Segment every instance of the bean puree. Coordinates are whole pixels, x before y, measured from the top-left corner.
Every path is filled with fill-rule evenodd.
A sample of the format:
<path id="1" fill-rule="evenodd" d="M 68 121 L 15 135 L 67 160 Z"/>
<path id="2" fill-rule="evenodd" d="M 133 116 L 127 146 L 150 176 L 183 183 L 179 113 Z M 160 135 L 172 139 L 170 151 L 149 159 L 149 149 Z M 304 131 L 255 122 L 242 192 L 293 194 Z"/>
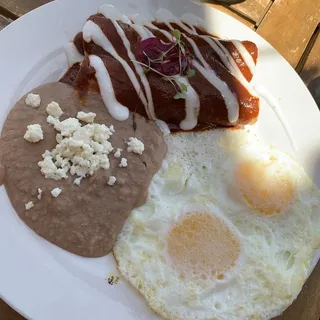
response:
<path id="1" fill-rule="evenodd" d="M 132 209 L 141 205 L 146 201 L 148 187 L 153 176 L 157 172 L 166 153 L 167 147 L 162 134 L 155 123 L 137 114 L 130 113 L 129 118 L 125 121 L 119 122 L 113 119 L 109 114 L 99 95 L 94 93 L 86 95 L 86 101 L 82 105 L 76 96 L 72 87 L 63 83 L 50 83 L 32 90 L 32 92 L 41 95 L 41 105 L 37 109 L 26 105 L 24 96 L 11 110 L 3 127 L 0 148 L 1 163 L 0 168 L 0 174 L 12 204 L 21 219 L 40 236 L 62 248 L 78 255 L 90 257 L 98 257 L 108 254 L 112 248 L 116 238 Z M 117 148 L 123 149 L 120 159 L 113 156 L 114 151 L 109 155 L 110 163 L 110 170 L 99 169 L 91 176 L 82 180 L 80 186 L 73 184 L 74 178 L 70 174 L 68 179 L 57 181 L 45 178 L 40 171 L 38 164 L 45 150 L 52 150 L 56 144 L 55 139 L 57 132 L 46 120 L 47 116 L 46 107 L 52 101 L 56 101 L 64 112 L 60 120 L 76 116 L 79 111 L 96 113 L 95 123 L 114 125 L 115 132 L 110 139 L 115 152 Z M 40 124 L 43 131 L 44 139 L 37 143 L 30 143 L 23 138 L 26 128 L 29 124 Z M 129 137 L 136 137 L 144 143 L 145 149 L 142 155 L 127 152 L 127 143 Z M 61 194 L 55 199 L 51 194 L 51 190 L 57 187 L 62 189 Z M 125 157 L 128 162 L 128 167 L 119 167 L 121 157 Z M 115 176 L 117 180 L 113 186 L 108 185 L 109 176 Z M 34 206 L 29 210 L 25 210 L 25 204 L 33 200 Z M 42 199 L 37 199 L 38 188 L 42 189 Z"/>

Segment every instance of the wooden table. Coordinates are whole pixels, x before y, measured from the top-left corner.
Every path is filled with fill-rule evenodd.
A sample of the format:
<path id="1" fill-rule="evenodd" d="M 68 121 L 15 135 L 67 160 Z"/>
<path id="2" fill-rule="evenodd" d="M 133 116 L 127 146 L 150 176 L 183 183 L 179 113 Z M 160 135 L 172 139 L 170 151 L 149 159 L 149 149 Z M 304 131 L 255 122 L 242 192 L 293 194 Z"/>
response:
<path id="1" fill-rule="evenodd" d="M 247 0 L 246 2 L 228 7 L 215 6 L 220 10 L 225 12 L 239 20 L 258 33 L 268 41 L 285 57 L 307 85 L 315 78 L 320 75 L 320 0 Z M 297 300 L 288 309 L 282 316 L 278 317 L 273 320 L 319 320 L 320 316 L 320 262 L 307 282 Z M 49 2 L 51 0 L 0 0 L 0 30 L 11 22 L 27 12 L 41 5 Z M 0 320 L 20 320 L 24 319 L 7 305 L 0 298 Z"/>

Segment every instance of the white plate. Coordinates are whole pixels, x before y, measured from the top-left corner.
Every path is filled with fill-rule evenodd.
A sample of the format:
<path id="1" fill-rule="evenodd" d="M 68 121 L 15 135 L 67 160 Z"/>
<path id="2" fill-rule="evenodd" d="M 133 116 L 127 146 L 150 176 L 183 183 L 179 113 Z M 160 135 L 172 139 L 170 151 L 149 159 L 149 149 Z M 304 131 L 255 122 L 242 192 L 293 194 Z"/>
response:
<path id="1" fill-rule="evenodd" d="M 116 273 L 116 266 L 112 256 L 95 259 L 82 258 L 68 253 L 52 245 L 36 235 L 17 217 L 7 197 L 5 189 L 1 186 L 0 195 L 1 212 L 0 217 L 0 296 L 25 316 L 36 320 L 93 319 L 158 319 L 148 309 L 142 298 L 127 284 L 122 281 L 117 286 L 109 286 L 106 280 L 110 272 Z M 177 16 L 190 12 L 206 19 L 209 30 L 221 37 L 251 40 L 258 44 L 260 51 L 259 61 L 254 81 L 262 84 L 280 104 L 282 113 L 291 134 L 296 150 L 292 150 L 292 144 L 281 124 L 270 106 L 262 101 L 261 114 L 258 123 L 259 129 L 266 141 L 294 155 L 320 187 L 320 114 L 315 103 L 301 80 L 285 60 L 265 41 L 250 29 L 228 16 L 214 9 L 201 6 L 186 0 L 109 0 L 108 3 L 113 4 L 125 14 L 134 14 L 138 12 L 151 19 L 156 9 L 162 7 L 167 8 Z M 24 93 L 41 84 L 58 79 L 66 67 L 66 59 L 63 52 L 63 45 L 73 37 L 82 27 L 87 17 L 95 12 L 106 0 L 58 0 L 27 14 L 4 29 L 0 34 L 0 95 L 1 99 L 0 122 L 1 128 L 10 108 Z"/>

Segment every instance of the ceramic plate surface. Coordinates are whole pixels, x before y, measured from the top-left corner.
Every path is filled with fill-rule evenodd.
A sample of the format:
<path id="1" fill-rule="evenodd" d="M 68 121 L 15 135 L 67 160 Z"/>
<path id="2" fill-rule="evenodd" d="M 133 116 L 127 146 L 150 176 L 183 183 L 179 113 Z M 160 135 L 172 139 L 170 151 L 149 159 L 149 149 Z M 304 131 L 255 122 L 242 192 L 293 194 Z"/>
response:
<path id="1" fill-rule="evenodd" d="M 7 113 L 14 104 L 24 93 L 41 84 L 59 79 L 68 66 L 63 47 L 83 26 L 88 16 L 97 12 L 99 6 L 107 2 L 125 14 L 132 15 L 140 14 L 151 20 L 158 8 L 166 8 L 178 17 L 190 13 L 205 20 L 207 29 L 220 37 L 251 40 L 258 45 L 260 52 L 254 83 L 273 97 L 273 106 L 262 100 L 260 116 L 257 125 L 261 134 L 266 141 L 295 156 L 320 188 L 320 112 L 308 91 L 299 77 L 284 59 L 262 38 L 244 25 L 217 10 L 184 0 L 57 0 L 25 15 L 0 32 L 1 49 L 0 54 L 0 127 L 4 123 Z M 28 318 L 38 320 L 75 319 L 79 320 L 122 319 L 159 319 L 150 312 L 141 296 L 124 281 L 115 286 L 108 285 L 107 280 L 110 273 L 117 274 L 116 265 L 112 255 L 95 259 L 82 258 L 68 253 L 45 241 L 34 233 L 18 218 L 7 197 L 4 187 L 0 187 L 0 296 L 13 307 Z M 314 262 L 319 259 L 316 255 Z"/>

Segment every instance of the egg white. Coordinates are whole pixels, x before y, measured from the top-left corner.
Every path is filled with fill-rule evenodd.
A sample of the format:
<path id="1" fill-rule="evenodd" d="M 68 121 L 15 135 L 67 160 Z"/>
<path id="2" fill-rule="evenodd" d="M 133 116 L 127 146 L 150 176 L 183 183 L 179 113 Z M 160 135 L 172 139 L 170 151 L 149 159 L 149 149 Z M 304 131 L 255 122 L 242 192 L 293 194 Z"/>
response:
<path id="1" fill-rule="evenodd" d="M 149 196 L 146 203 L 132 212 L 116 242 L 114 253 L 120 271 L 145 298 L 151 308 L 165 319 L 185 320 L 198 319 L 238 320 L 245 319 L 269 319 L 279 314 L 287 308 L 297 296 L 308 275 L 310 265 L 315 249 L 320 246 L 320 193 L 300 165 L 287 155 L 261 142 L 254 133 L 247 130 L 216 130 L 204 133 L 186 133 L 167 136 L 168 153 L 161 169 L 155 176 L 149 188 Z M 169 233 L 187 214 L 204 211 L 222 220 L 239 240 L 241 250 L 235 265 L 226 272 L 223 279 L 207 278 L 202 281 L 195 275 L 191 274 L 186 278 L 182 278 L 168 253 L 167 245 Z M 243 199 L 234 182 L 234 173 L 238 163 L 246 160 L 265 159 L 267 162 L 270 157 L 281 167 L 294 187 L 293 195 L 289 207 L 277 214 L 264 215 L 249 206 Z"/>

